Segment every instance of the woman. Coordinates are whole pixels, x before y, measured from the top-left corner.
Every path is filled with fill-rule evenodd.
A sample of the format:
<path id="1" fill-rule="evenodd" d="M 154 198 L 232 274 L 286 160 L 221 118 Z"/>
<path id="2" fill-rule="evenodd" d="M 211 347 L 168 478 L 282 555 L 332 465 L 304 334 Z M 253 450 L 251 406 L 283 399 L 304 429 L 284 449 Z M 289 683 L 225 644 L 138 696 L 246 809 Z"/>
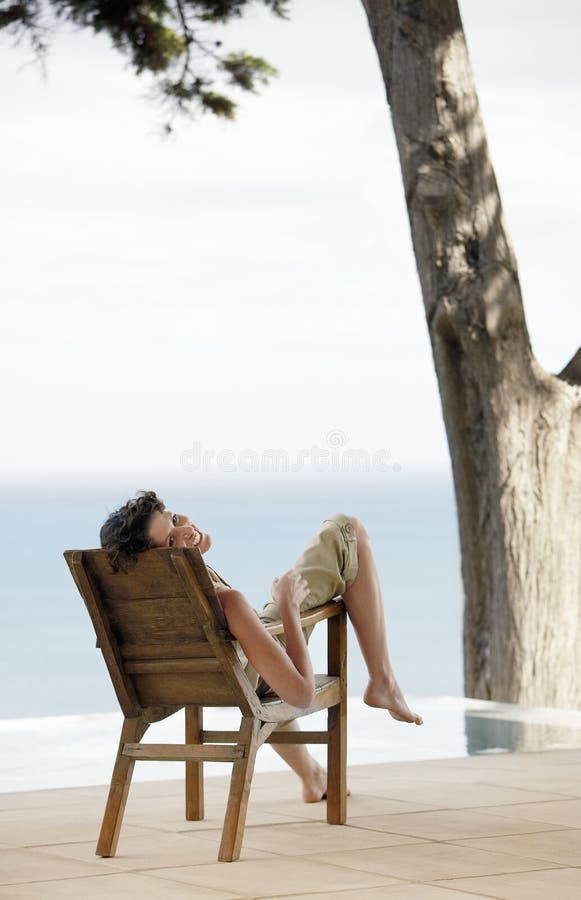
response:
<path id="1" fill-rule="evenodd" d="M 421 725 L 423 719 L 409 709 L 393 673 L 389 657 L 380 585 L 367 530 L 356 517 L 336 514 L 327 519 L 291 569 L 272 582 L 271 598 L 259 616 L 241 593 L 228 585 L 214 570 L 207 566 L 230 630 L 236 637 L 248 661 L 247 673 L 259 690 L 266 684 L 285 701 L 302 708 L 309 706 L 314 695 L 314 676 L 305 636 L 300 626 L 300 613 L 341 596 L 354 629 L 368 670 L 369 680 L 363 698 L 366 705 L 386 709 L 395 720 Z M 169 511 L 153 491 L 140 493 L 108 517 L 101 530 L 101 546 L 108 550 L 113 568 L 126 568 L 142 551 L 154 547 L 197 547 L 203 555 L 212 545 L 211 538 L 186 516 Z M 318 801 L 326 795 L 326 772 L 313 758 L 304 745 L 273 745 L 274 749 L 302 779 L 304 802 Z M 285 644 L 272 638 L 263 625 L 283 620 Z M 298 730 L 298 723 L 292 722 L 284 727 L 288 730 Z"/>

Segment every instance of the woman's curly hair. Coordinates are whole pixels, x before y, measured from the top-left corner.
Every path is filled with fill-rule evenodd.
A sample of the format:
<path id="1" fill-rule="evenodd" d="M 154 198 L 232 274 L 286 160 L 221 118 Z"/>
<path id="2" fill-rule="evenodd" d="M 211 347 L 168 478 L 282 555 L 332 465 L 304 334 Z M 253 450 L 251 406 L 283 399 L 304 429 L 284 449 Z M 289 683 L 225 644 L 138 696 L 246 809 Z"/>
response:
<path id="1" fill-rule="evenodd" d="M 113 571 L 117 572 L 121 571 L 126 572 L 136 563 L 138 554 L 150 548 L 152 544 L 147 534 L 148 523 L 153 513 L 157 511 L 161 512 L 165 511 L 165 503 L 152 491 L 139 491 L 135 498 L 129 500 L 121 507 L 110 514 L 100 530 L 101 547 L 109 551 L 108 556 Z"/>

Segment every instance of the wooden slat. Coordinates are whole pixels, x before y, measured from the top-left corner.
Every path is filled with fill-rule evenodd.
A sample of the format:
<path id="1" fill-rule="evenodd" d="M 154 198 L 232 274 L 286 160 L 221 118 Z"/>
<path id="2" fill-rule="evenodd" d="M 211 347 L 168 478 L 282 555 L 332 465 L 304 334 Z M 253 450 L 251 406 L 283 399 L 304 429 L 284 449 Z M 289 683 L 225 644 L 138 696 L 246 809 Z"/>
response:
<path id="1" fill-rule="evenodd" d="M 328 656 L 328 671 L 337 677 L 340 689 L 340 703 L 330 707 L 327 714 L 329 738 L 327 757 L 327 820 L 328 824 L 346 824 L 346 798 L 347 794 L 346 781 L 347 731 L 347 642 L 346 613 L 340 617 L 328 620 L 327 652 Z"/>
<path id="2" fill-rule="evenodd" d="M 142 706 L 175 705 L 239 706 L 239 694 L 233 690 L 231 685 L 222 672 L 216 673 L 199 673 L 193 676 L 189 673 L 134 674 L 131 676 Z"/>
<path id="3" fill-rule="evenodd" d="M 265 743 L 276 744 L 326 744 L 328 739 L 328 735 L 326 731 L 297 731 L 295 732 L 277 731 L 267 738 Z M 222 731 L 202 730 L 200 740 L 205 743 L 235 743 L 238 739 L 239 733 L 235 731 Z"/>
<path id="4" fill-rule="evenodd" d="M 87 551 L 92 574 L 105 596 L 112 596 L 119 600 L 138 598 L 147 599 L 160 599 L 184 596 L 183 588 L 174 570 L 168 553 L 153 550 L 140 554 L 138 564 L 127 573 L 120 572 L 114 573 L 110 567 L 107 551 L 101 550 Z"/>
<path id="5" fill-rule="evenodd" d="M 198 674 L 217 673 L 222 671 L 221 664 L 214 658 L 203 658 L 201 659 L 167 659 L 126 661 L 124 665 L 125 671 L 130 674 L 186 674 L 194 675 Z"/>
<path id="6" fill-rule="evenodd" d="M 185 764 L 185 815 L 187 821 L 199 821 L 204 819 L 204 794 L 203 761 L 188 760 Z M 203 744 L 203 708 L 199 706 L 187 705 L 185 709 L 185 744 Z"/>
<path id="7" fill-rule="evenodd" d="M 126 743 L 123 749 L 122 755 L 136 760 L 181 761 L 195 760 L 231 762 L 243 758 L 246 752 L 246 747 L 241 745 L 235 746 L 176 744 Z"/>
<path id="8" fill-rule="evenodd" d="M 200 740 L 204 743 L 237 743 L 240 737 L 239 731 L 229 730 L 202 730 Z"/>
<path id="9" fill-rule="evenodd" d="M 132 776 L 134 765 L 134 760 L 124 757 L 122 753 L 123 748 L 127 742 L 140 741 L 149 726 L 142 717 L 124 718 L 116 759 L 109 790 L 107 802 L 96 849 L 96 855 L 103 857 L 110 857 L 115 855 Z"/>
<path id="10" fill-rule="evenodd" d="M 301 628 L 312 626 L 319 622 L 341 614 L 345 608 L 342 601 L 333 601 L 319 607 L 301 614 Z M 272 636 L 284 633 L 284 627 L 282 621 L 276 623 L 268 624 L 264 625 Z"/>
<path id="11" fill-rule="evenodd" d="M 191 603 L 187 596 L 169 598 L 125 599 L 106 597 L 104 603 L 112 628 L 120 643 L 133 643 L 166 644 L 205 641 L 205 634 L 192 614 Z"/>
<path id="12" fill-rule="evenodd" d="M 210 644 L 204 639 L 198 642 L 189 642 L 154 644 L 150 643 L 121 643 L 119 647 L 123 660 L 136 660 L 170 658 L 174 659 L 181 658 L 208 658 L 214 654 Z"/>
<path id="13" fill-rule="evenodd" d="M 233 767 L 229 794 L 219 853 L 218 857 L 219 861 L 232 861 L 239 858 L 244 830 L 250 789 L 258 746 L 258 737 L 260 729 L 260 723 L 255 717 L 244 717 L 241 724 L 240 733 L 240 739 L 246 746 L 247 752 L 244 758 L 236 762 Z"/>
<path id="14" fill-rule="evenodd" d="M 132 682 L 124 672 L 122 658 L 105 609 L 99 589 L 86 565 L 85 551 L 65 551 L 64 555 L 92 621 L 116 694 L 125 717 L 134 718 L 140 714 L 140 704 Z"/>
<path id="15" fill-rule="evenodd" d="M 275 732 L 268 738 L 266 742 L 272 744 L 326 744 L 328 741 L 328 735 L 326 731 L 302 731 L 300 732 Z"/>

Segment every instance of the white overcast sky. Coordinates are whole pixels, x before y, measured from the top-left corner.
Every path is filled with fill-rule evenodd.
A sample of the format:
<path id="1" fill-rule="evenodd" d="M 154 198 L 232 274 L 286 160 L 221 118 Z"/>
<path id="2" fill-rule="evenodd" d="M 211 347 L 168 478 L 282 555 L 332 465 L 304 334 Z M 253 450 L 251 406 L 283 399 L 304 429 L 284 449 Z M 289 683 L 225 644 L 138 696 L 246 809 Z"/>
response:
<path id="1" fill-rule="evenodd" d="M 327 434 L 338 430 L 348 448 L 386 449 L 405 471 L 448 470 L 448 455 L 388 107 L 365 17 L 359 0 L 293 0 L 291 22 L 278 21 L 261 8 L 228 30 L 227 45 L 265 56 L 280 69 L 280 78 L 258 96 L 241 96 L 237 123 L 222 123 L 205 116 L 167 140 L 158 137 L 159 112 L 143 99 L 147 82 L 135 78 L 105 39 L 68 31 L 54 38 L 45 83 L 27 48 L 12 48 L 5 37 L 0 46 L 1 160 L 2 433 L 0 469 L 5 480 L 179 470 L 181 453 L 194 444 L 215 449 L 325 447 Z M 581 7 L 577 2 L 465 1 L 461 7 L 507 221 L 516 250 L 530 331 L 538 360 L 550 371 L 559 371 L 578 347 L 581 331 L 578 274 L 581 241 L 580 192 Z"/>

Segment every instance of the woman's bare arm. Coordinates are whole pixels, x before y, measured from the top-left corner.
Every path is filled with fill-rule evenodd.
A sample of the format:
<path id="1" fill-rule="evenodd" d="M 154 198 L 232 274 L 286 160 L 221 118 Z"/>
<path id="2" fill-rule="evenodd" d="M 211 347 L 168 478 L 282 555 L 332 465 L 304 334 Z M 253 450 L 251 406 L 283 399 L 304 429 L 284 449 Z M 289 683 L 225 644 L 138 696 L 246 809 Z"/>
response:
<path id="1" fill-rule="evenodd" d="M 300 623 L 300 603 L 307 596 L 308 588 L 303 578 L 291 570 L 273 582 L 273 597 L 278 602 L 285 631 L 286 651 L 268 632 L 244 596 L 236 590 L 219 591 L 218 596 L 226 617 L 230 631 L 235 635 L 250 663 L 269 685 L 284 701 L 301 708 L 306 708 L 312 703 L 314 692 L 314 676 L 310 658 Z"/>

